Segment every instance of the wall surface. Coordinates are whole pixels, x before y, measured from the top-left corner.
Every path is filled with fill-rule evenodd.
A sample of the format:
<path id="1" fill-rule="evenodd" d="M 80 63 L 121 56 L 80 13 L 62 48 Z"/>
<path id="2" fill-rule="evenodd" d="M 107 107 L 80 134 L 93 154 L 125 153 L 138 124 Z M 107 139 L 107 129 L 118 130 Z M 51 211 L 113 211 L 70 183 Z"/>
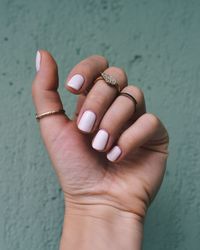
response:
<path id="1" fill-rule="evenodd" d="M 39 136 L 38 125 L 34 118 L 34 110 L 31 98 L 31 82 L 35 73 L 35 53 L 38 48 L 43 48 L 51 51 L 58 63 L 60 76 L 60 91 L 68 113 L 72 114 L 75 102 L 75 98 L 64 90 L 63 84 L 70 69 L 80 60 L 92 54 L 101 54 L 107 57 L 112 64 L 126 69 L 130 82 L 140 86 L 144 90 L 149 111 L 158 114 L 168 128 L 171 137 L 170 154 L 165 180 L 159 194 L 150 209 L 146 220 L 145 229 L 144 250 L 198 250 L 200 246 L 200 110 L 200 0 L 194 0 L 54 0 L 50 1 L 6 0 L 0 0 L 0 250 L 53 250 L 58 248 L 63 216 L 63 196 L 43 145 Z"/>

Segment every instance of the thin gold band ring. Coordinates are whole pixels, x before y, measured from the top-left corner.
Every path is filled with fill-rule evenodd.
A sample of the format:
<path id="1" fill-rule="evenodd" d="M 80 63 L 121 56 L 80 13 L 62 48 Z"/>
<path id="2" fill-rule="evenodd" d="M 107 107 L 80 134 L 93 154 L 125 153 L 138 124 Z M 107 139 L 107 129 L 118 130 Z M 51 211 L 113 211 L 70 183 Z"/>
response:
<path id="1" fill-rule="evenodd" d="M 42 113 L 43 114 L 35 114 L 35 118 L 38 120 L 39 120 L 47 116 L 58 114 L 65 114 L 65 110 L 63 109 L 59 109 L 61 110 L 54 110 Z"/>
<path id="2" fill-rule="evenodd" d="M 124 92 L 120 92 L 119 96 L 124 96 L 128 98 L 133 102 L 135 106 L 137 105 L 137 101 L 136 100 L 131 94 Z"/>

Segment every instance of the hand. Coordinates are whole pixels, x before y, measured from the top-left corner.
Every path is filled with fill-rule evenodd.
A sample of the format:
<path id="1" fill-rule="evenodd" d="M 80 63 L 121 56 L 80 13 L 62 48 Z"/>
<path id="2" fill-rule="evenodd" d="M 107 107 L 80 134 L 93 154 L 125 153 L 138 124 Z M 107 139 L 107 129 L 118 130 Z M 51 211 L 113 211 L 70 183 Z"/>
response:
<path id="1" fill-rule="evenodd" d="M 78 63 L 71 71 L 67 78 L 67 83 L 66 87 L 71 93 L 79 95 L 75 116 L 72 121 L 64 114 L 53 115 L 42 118 L 39 122 L 42 137 L 60 182 L 69 211 L 75 211 L 91 213 L 95 213 L 93 207 L 112 208 L 119 213 L 133 214 L 143 219 L 150 203 L 158 191 L 164 175 L 167 156 L 168 134 L 161 122 L 155 115 L 146 113 L 144 96 L 141 90 L 135 86 L 127 86 L 127 75 L 122 69 L 115 67 L 109 67 L 106 59 L 102 56 L 94 55 Z M 56 63 L 52 56 L 46 51 L 39 51 L 37 58 L 37 73 L 32 86 L 32 92 L 37 114 L 49 111 L 63 109 L 62 103 L 58 91 L 58 72 Z M 134 96 L 137 101 L 137 105 L 125 96 L 117 96 L 116 88 L 109 86 L 102 79 L 93 84 L 99 74 L 104 71 L 116 78 L 122 91 Z"/>

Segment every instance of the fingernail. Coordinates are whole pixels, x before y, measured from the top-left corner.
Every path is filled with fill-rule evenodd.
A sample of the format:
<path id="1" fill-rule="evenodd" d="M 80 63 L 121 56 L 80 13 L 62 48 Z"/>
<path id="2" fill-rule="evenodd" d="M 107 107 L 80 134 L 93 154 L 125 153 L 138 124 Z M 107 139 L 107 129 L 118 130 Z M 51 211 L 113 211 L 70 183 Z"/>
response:
<path id="1" fill-rule="evenodd" d="M 100 129 L 93 140 L 92 145 L 92 146 L 94 149 L 99 150 L 103 150 L 106 146 L 108 139 L 109 135 L 106 131 L 101 129 L 101 131 Z"/>
<path id="2" fill-rule="evenodd" d="M 67 84 L 67 85 L 76 90 L 79 90 L 82 86 L 84 82 L 84 77 L 82 75 L 78 74 L 75 75 L 71 78 Z"/>
<path id="3" fill-rule="evenodd" d="M 96 119 L 96 116 L 94 112 L 90 111 L 85 111 L 82 116 L 78 124 L 78 128 L 83 131 L 86 132 L 90 132 L 92 129 Z"/>
<path id="4" fill-rule="evenodd" d="M 36 71 L 38 72 L 40 68 L 41 55 L 39 51 L 37 51 L 36 58 Z"/>
<path id="5" fill-rule="evenodd" d="M 121 153 L 122 152 L 119 146 L 114 146 L 107 155 L 107 159 L 110 161 L 114 161 L 117 160 Z"/>

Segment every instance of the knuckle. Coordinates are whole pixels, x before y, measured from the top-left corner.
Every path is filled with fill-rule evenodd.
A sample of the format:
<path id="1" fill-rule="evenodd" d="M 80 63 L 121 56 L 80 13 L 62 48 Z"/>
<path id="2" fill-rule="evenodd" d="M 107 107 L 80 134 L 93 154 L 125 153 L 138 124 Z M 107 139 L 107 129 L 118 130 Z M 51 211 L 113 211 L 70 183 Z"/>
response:
<path id="1" fill-rule="evenodd" d="M 91 60 L 87 59 L 86 59 L 82 61 L 81 60 L 80 64 L 77 65 L 82 68 L 82 70 L 86 71 L 90 69 L 92 65 L 92 64 Z"/>
<path id="2" fill-rule="evenodd" d="M 151 125 L 152 126 L 156 128 L 156 126 L 157 128 L 160 123 L 160 120 L 156 115 L 151 113 L 147 113 L 146 116 L 146 117 L 148 120 L 148 121 Z"/>
<path id="3" fill-rule="evenodd" d="M 104 57 L 100 55 L 92 55 L 87 58 L 83 60 L 82 61 L 82 65 L 85 65 L 87 67 L 94 67 L 94 65 L 99 65 L 97 64 L 103 65 L 103 68 L 107 68 L 109 64 L 108 60 Z"/>
<path id="4" fill-rule="evenodd" d="M 91 70 L 95 69 L 99 64 L 100 69 L 101 68 L 107 68 L 108 66 L 108 61 L 105 57 L 98 55 L 93 55 L 83 60 L 77 65 L 79 70 L 79 67 L 86 75 L 90 75 L 91 74 Z M 77 66 L 75 69 L 77 70 Z M 73 69 L 72 72 L 74 69 L 73 67 Z"/>
<path id="5" fill-rule="evenodd" d="M 144 98 L 144 93 L 139 87 L 135 87 L 135 90 L 134 91 L 137 95 L 140 100 L 143 100 Z"/>
<path id="6" fill-rule="evenodd" d="M 127 76 L 126 71 L 122 68 L 113 66 L 109 68 L 109 71 L 113 71 L 123 79 L 125 80 L 123 81 L 127 81 Z"/>
<path id="7" fill-rule="evenodd" d="M 104 66 L 105 64 L 105 67 L 108 67 L 109 63 L 107 59 L 106 57 L 105 59 L 105 57 L 101 55 L 95 55 L 97 54 L 93 55 L 90 57 L 92 60 L 93 62 L 93 60 L 101 62 Z"/>
<path id="8" fill-rule="evenodd" d="M 84 72 L 84 76 L 89 76 L 91 73 L 91 69 L 92 63 L 88 61 L 84 61 L 81 66 L 80 69 L 81 67 L 81 72 Z"/>

